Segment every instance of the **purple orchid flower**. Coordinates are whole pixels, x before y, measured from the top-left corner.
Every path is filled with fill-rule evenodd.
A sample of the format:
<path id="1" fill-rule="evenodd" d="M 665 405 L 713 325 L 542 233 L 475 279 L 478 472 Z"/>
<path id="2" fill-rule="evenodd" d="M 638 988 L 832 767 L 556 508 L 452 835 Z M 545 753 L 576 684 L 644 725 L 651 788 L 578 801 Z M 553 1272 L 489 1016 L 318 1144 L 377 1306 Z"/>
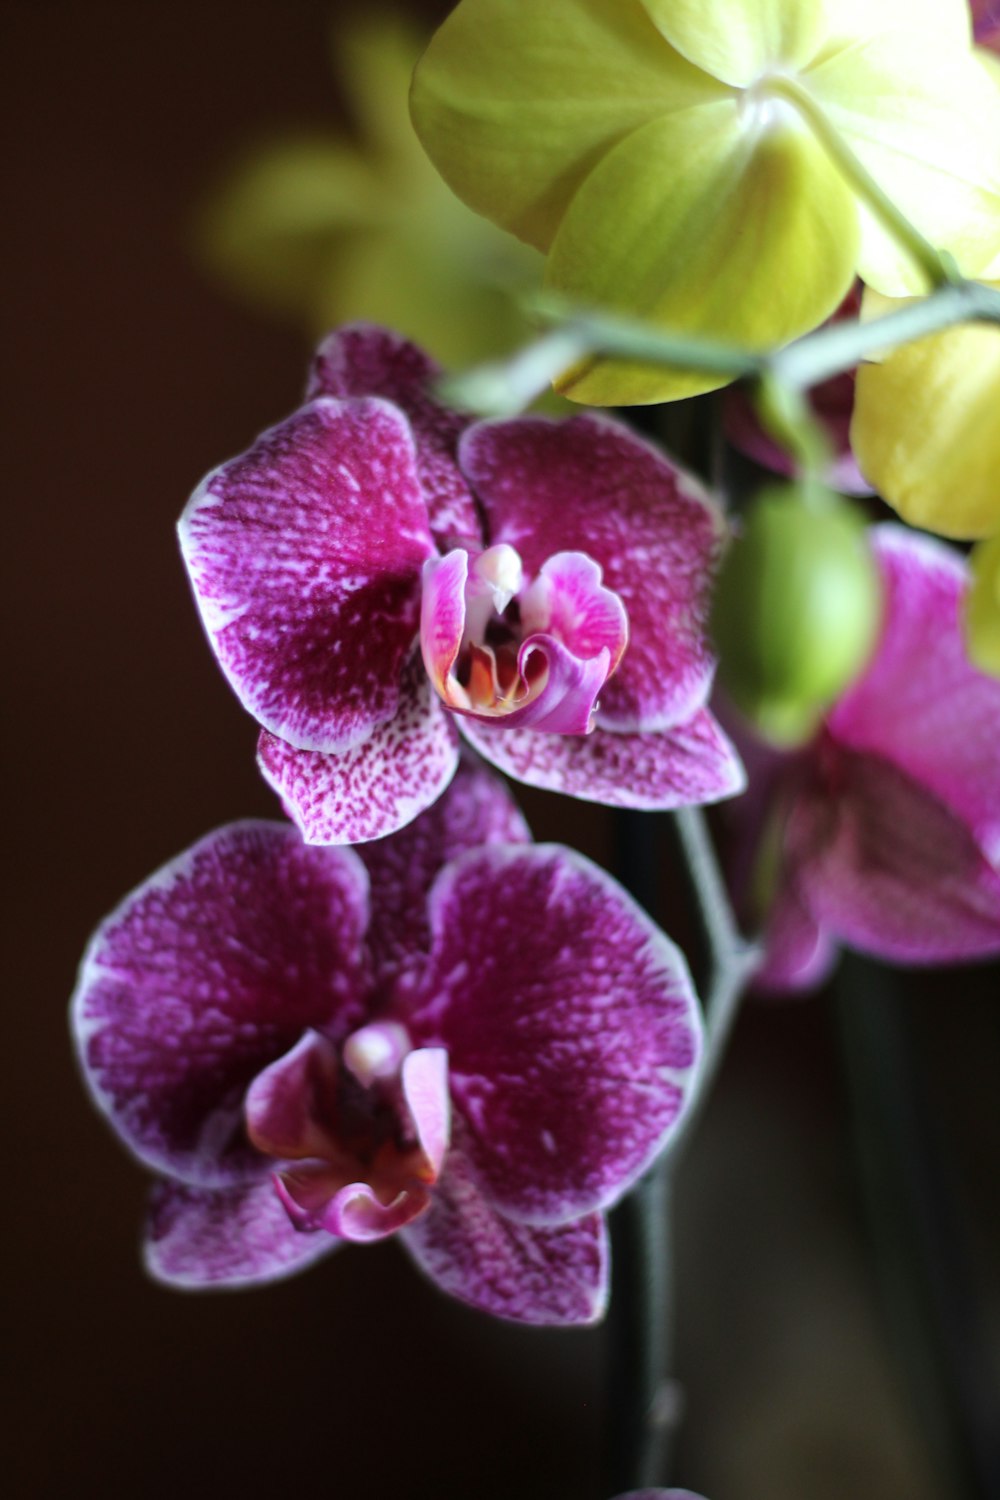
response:
<path id="1" fill-rule="evenodd" d="M 774 992 L 798 989 L 821 982 L 834 963 L 838 941 L 893 962 L 921 964 L 979 958 L 1000 953 L 1000 683 L 974 669 L 965 653 L 959 617 L 969 577 L 963 557 L 936 541 L 892 524 L 874 528 L 870 535 L 885 587 L 884 621 L 875 654 L 863 674 L 830 710 L 816 739 L 804 750 L 788 757 L 746 744 L 751 793 L 734 811 L 736 823 L 743 821 L 744 850 L 755 849 L 756 872 L 771 887 L 765 959 L 755 983 Z M 755 880 L 746 867 L 734 881 L 745 893 Z"/>
<path id="2" fill-rule="evenodd" d="M 656 809 L 716 800 L 742 790 L 744 776 L 735 752 L 706 706 L 714 665 L 704 631 L 709 586 L 724 529 L 720 515 L 696 482 L 622 426 L 589 414 L 562 422 L 533 418 L 471 425 L 433 401 L 425 389 L 438 370 L 419 349 L 389 333 L 358 325 L 328 337 L 314 360 L 304 407 L 202 482 L 180 520 L 181 545 L 209 640 L 235 692 L 261 725 L 259 765 L 310 844 L 343 844 L 379 838 L 403 826 L 441 795 L 458 766 L 459 729 L 484 757 L 517 780 L 611 805 Z"/>
<path id="3" fill-rule="evenodd" d="M 659 1153 L 683 1111 L 700 1056 L 700 1015 L 683 956 L 613 880 L 572 850 L 530 844 L 527 828 L 496 776 L 463 766 L 449 792 L 407 830 L 359 850 L 309 847 L 287 823 L 247 822 L 217 830 L 139 887 L 96 932 L 84 960 L 72 1010 L 82 1066 L 96 1103 L 137 1157 L 158 1174 L 144 1249 L 151 1274 L 172 1286 L 201 1287 L 267 1282 L 299 1270 L 346 1241 L 368 1242 L 398 1233 L 420 1267 L 445 1291 L 493 1314 L 532 1323 L 588 1323 L 602 1315 L 608 1289 L 604 1214 Z"/>
<path id="4" fill-rule="evenodd" d="M 854 407 L 856 373 L 850 370 L 831 377 L 814 387 L 808 394 L 809 404 L 829 443 L 831 455 L 824 478 L 831 488 L 850 496 L 870 496 L 875 492 L 859 469 L 850 444 L 850 428 Z M 745 385 L 737 384 L 726 389 L 723 399 L 724 428 L 726 437 L 733 447 L 763 467 L 787 478 L 795 477 L 797 470 L 795 458 L 764 430 Z M 856 282 L 825 326 L 860 317 L 862 285 Z"/>

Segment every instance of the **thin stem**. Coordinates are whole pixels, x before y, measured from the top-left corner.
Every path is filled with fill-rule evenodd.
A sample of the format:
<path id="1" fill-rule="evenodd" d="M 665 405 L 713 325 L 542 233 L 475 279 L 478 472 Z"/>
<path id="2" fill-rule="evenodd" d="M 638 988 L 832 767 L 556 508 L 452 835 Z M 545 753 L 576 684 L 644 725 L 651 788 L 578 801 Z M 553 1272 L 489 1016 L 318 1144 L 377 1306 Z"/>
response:
<path id="1" fill-rule="evenodd" d="M 1000 323 L 1000 290 L 982 283 L 962 281 L 943 286 L 887 315 L 864 322 L 842 322 L 819 330 L 771 354 L 754 354 L 724 343 L 653 328 L 636 320 L 575 309 L 562 300 L 549 297 L 534 304 L 540 315 L 559 320 L 559 325 L 507 361 L 481 366 L 439 383 L 442 398 L 485 415 L 508 415 L 524 408 L 573 364 L 588 356 L 614 358 L 722 375 L 730 379 L 764 377 L 801 391 L 851 368 L 870 355 L 887 353 L 896 347 L 962 323 Z"/>
<path id="2" fill-rule="evenodd" d="M 844 140 L 812 96 L 794 78 L 776 76 L 767 80 L 766 93 L 784 99 L 793 106 L 854 192 L 891 236 L 910 256 L 926 277 L 931 288 L 949 284 L 959 279 L 956 269 L 919 231 L 878 184 Z"/>

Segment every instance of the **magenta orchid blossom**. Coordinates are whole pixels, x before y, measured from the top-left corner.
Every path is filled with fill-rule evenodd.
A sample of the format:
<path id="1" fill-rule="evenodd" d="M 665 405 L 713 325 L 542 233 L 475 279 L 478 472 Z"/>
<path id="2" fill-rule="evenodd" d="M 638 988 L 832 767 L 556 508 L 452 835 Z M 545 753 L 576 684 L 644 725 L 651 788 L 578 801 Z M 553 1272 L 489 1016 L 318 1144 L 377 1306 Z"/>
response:
<path id="1" fill-rule="evenodd" d="M 308 847 L 290 824 L 239 823 L 212 833 L 133 892 L 96 932 L 83 964 L 72 1011 L 82 1064 L 96 1102 L 132 1151 L 158 1174 L 146 1239 L 147 1265 L 156 1278 L 186 1288 L 266 1282 L 302 1268 L 346 1241 L 368 1242 L 398 1233 L 418 1264 L 442 1289 L 493 1314 L 533 1323 L 588 1323 L 602 1314 L 608 1288 L 604 1213 L 657 1156 L 681 1115 L 700 1059 L 700 1015 L 683 956 L 613 880 L 570 849 L 532 845 L 522 819 L 493 773 L 465 767 L 436 806 L 400 834 L 359 849 Z"/>
<path id="2" fill-rule="evenodd" d="M 812 745 L 790 757 L 745 745 L 751 793 L 733 813 L 749 825 L 745 851 L 756 850 L 757 872 L 767 871 L 773 897 L 766 935 L 767 953 L 757 986 L 776 991 L 799 989 L 821 981 L 834 962 L 838 942 L 899 964 L 947 962 L 1000 954 L 1000 683 L 973 668 L 965 652 L 959 618 L 969 575 L 963 558 L 947 546 L 892 524 L 873 528 L 872 543 L 885 585 L 885 612 L 879 643 L 864 673 L 832 708 Z M 746 889 L 752 879 L 745 868 L 736 883 Z"/>
<path id="3" fill-rule="evenodd" d="M 560 422 L 539 418 L 472 424 L 436 403 L 425 390 L 437 367 L 413 344 L 361 324 L 330 336 L 314 359 L 305 406 L 202 482 L 180 520 L 181 545 L 209 640 L 234 690 L 261 725 L 259 764 L 309 843 L 343 844 L 379 838 L 403 826 L 441 795 L 458 765 L 460 731 L 484 757 L 517 780 L 611 805 L 656 809 L 716 800 L 742 790 L 743 768 L 706 704 L 715 665 L 704 632 L 709 587 L 723 532 L 721 517 L 697 482 L 621 425 L 589 414 Z"/>

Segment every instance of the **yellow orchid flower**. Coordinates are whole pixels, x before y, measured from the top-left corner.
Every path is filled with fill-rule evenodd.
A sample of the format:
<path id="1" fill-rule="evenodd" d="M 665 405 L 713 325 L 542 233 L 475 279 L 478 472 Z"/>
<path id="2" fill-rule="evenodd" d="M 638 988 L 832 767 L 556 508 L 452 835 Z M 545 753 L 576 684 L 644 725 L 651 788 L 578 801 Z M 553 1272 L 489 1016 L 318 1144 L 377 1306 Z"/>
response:
<path id="1" fill-rule="evenodd" d="M 1000 97 L 973 54 L 966 0 L 597 0 L 462 0 L 436 34 L 416 70 L 410 106 L 418 134 L 447 181 L 469 205 L 547 254 L 546 284 L 572 299 L 628 312 L 679 332 L 710 334 L 753 350 L 777 346 L 817 326 L 841 301 L 855 273 L 889 296 L 927 291 L 925 273 L 857 190 L 863 173 L 933 246 L 948 250 L 970 276 L 982 272 L 1000 249 Z M 575 369 L 562 384 L 567 395 L 599 405 L 674 399 L 725 384 L 724 377 L 602 361 Z"/>
<path id="2" fill-rule="evenodd" d="M 858 370 L 850 442 L 862 472 L 890 505 L 912 524 L 951 538 L 976 540 L 1000 529 L 1000 326 L 966 325 L 948 329 L 904 346 Z M 892 311 L 912 299 L 886 299 L 868 290 L 864 299 L 862 317 L 873 317 Z"/>
<path id="3" fill-rule="evenodd" d="M 965 614 L 965 632 L 967 649 L 970 659 L 981 671 L 1000 678 L 1000 531 L 989 540 L 981 543 L 972 551 L 971 560 L 972 585 L 966 597 Z"/>
<path id="4" fill-rule="evenodd" d="M 444 364 L 465 364 L 509 350 L 530 333 L 513 304 L 516 293 L 539 285 L 543 263 L 538 253 L 496 229 L 457 200 L 428 161 L 414 133 L 406 108 L 410 77 L 421 44 L 415 30 L 400 17 L 385 10 L 335 32 L 334 64 L 357 128 L 355 137 L 312 135 L 276 140 L 250 154 L 204 211 L 198 235 L 201 257 L 222 280 L 247 299 L 303 323 L 310 338 L 341 322 L 361 318 L 391 326 L 430 349 Z"/>

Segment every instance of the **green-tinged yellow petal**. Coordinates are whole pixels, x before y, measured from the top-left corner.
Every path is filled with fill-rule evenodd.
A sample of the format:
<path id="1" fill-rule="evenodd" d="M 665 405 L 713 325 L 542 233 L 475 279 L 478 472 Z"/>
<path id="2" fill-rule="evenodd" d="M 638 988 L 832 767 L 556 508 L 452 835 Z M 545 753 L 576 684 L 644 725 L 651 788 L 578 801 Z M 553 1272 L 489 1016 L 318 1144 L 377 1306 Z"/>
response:
<path id="1" fill-rule="evenodd" d="M 826 32 L 825 0 L 643 0 L 643 5 L 660 32 L 683 56 L 715 77 L 735 86 L 747 86 L 764 73 L 777 69 L 796 70 L 813 59 Z"/>
<path id="2" fill-rule="evenodd" d="M 196 230 L 197 249 L 210 268 L 243 295 L 281 312 L 299 314 L 316 303 L 328 276 L 332 246 L 343 233 L 384 221 L 385 202 L 377 179 L 357 152 L 334 141 L 305 137 L 268 144 L 246 158 L 202 211 Z"/>
<path id="3" fill-rule="evenodd" d="M 971 41 L 972 29 L 971 17 L 967 0 L 826 0 L 827 25 L 831 39 L 837 39 L 838 44 L 871 36 L 893 27 L 921 28 L 932 32 L 949 44 L 967 45 Z"/>
<path id="4" fill-rule="evenodd" d="M 449 195 L 452 210 L 430 216 L 411 213 L 390 231 L 346 237 L 339 247 L 321 307 L 325 327 L 360 317 L 393 328 L 424 346 L 445 366 L 459 367 L 505 352 L 531 337 L 531 330 L 516 307 L 516 294 L 539 286 L 543 264 L 538 253 L 495 230 Z"/>
<path id="5" fill-rule="evenodd" d="M 599 160 L 621 139 L 662 113 L 719 95 L 723 87 L 683 60 L 656 31 L 639 0 L 537 0 L 519 4 L 506 0 L 464 0 L 437 31 L 416 70 L 411 101 L 413 121 L 425 148 L 450 186 L 474 209 L 542 249 L 547 249 L 576 189 Z"/>
<path id="6" fill-rule="evenodd" d="M 864 474 L 890 504 L 910 523 L 951 538 L 972 539 L 990 535 L 1000 527 L 1000 327 L 966 326 L 947 330 L 901 348 L 859 370 L 850 443 Z"/>
<path id="7" fill-rule="evenodd" d="M 967 648 L 970 659 L 981 670 L 1000 678 L 1000 531 L 988 541 L 978 544 L 971 556 L 972 585 L 966 597 L 964 622 Z"/>
<path id="8" fill-rule="evenodd" d="M 355 126 L 368 151 L 387 164 L 413 163 L 425 160 L 409 119 L 408 98 L 412 70 L 424 43 L 420 32 L 411 19 L 378 5 L 370 14 L 351 17 L 348 23 L 337 22 L 331 36 L 332 69 L 341 84 Z"/>
<path id="9" fill-rule="evenodd" d="M 549 255 L 547 285 L 582 303 L 627 310 L 678 332 L 695 331 L 756 350 L 780 345 L 820 323 L 842 299 L 852 279 L 857 243 L 857 216 L 851 196 L 821 149 L 783 105 L 764 105 L 756 123 L 726 100 L 656 119 L 633 134 L 606 157 L 577 192 Z M 573 399 L 598 404 L 647 403 L 690 395 L 726 383 L 717 377 L 610 362 L 572 373 L 560 388 Z"/>
<path id="10" fill-rule="evenodd" d="M 982 275 L 1000 249 L 1000 95 L 971 49 L 952 45 L 929 29 L 897 29 L 845 50 L 802 75 L 802 81 L 874 179 L 908 219 L 937 247 L 950 251 L 968 275 Z M 863 207 L 859 273 L 864 281 L 891 297 L 926 290 L 922 275 L 909 256 Z"/>

